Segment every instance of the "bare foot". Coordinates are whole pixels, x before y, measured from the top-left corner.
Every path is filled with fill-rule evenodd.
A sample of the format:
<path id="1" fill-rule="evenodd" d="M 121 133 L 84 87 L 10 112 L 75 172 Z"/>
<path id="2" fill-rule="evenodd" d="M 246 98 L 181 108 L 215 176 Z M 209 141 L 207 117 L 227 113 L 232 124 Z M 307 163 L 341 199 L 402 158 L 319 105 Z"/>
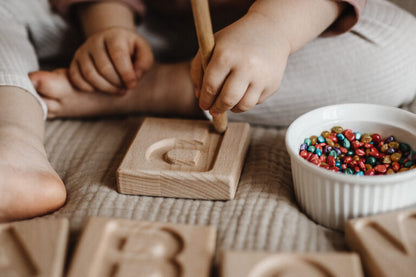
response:
<path id="1" fill-rule="evenodd" d="M 72 86 L 68 78 L 66 69 L 59 69 L 52 71 L 38 71 L 30 74 L 31 81 L 48 106 L 48 118 L 63 117 L 78 117 L 108 115 L 134 113 L 150 113 L 184 115 L 193 115 L 200 114 L 194 95 L 192 85 L 189 74 L 189 63 L 177 63 L 179 64 L 156 65 L 141 79 L 136 89 L 129 91 L 123 95 L 111 95 L 98 92 L 94 93 L 83 92 L 78 90 Z"/>
<path id="2" fill-rule="evenodd" d="M 56 210 L 64 204 L 66 197 L 66 191 L 63 183 L 48 161 L 43 144 L 44 121 L 40 106 L 32 96 L 19 88 L 11 87 L 0 87 L 0 189 L 0 222 L 28 218 L 40 215 Z"/>

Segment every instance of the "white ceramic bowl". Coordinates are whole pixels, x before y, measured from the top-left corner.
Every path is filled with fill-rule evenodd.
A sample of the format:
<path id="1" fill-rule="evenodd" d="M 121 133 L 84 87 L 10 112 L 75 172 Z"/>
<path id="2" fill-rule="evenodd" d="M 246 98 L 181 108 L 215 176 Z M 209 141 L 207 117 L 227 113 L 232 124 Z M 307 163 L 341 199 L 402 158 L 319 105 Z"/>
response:
<path id="1" fill-rule="evenodd" d="M 296 199 L 305 213 L 318 223 L 331 228 L 343 230 L 345 222 L 352 218 L 367 216 L 400 208 L 411 205 L 416 204 L 416 169 L 391 175 L 373 176 L 362 176 L 348 175 L 327 170 L 319 167 L 305 160 L 299 156 L 299 149 L 305 138 L 314 135 L 320 135 L 322 131 L 329 130 L 334 126 L 339 126 L 363 133 L 379 133 L 383 139 L 393 134 L 398 141 L 407 143 L 416 151 L 416 115 L 398 108 L 367 104 L 343 104 L 324 107 L 309 112 L 299 117 L 289 126 L 286 136 L 286 146 L 290 156 L 293 181 Z"/>

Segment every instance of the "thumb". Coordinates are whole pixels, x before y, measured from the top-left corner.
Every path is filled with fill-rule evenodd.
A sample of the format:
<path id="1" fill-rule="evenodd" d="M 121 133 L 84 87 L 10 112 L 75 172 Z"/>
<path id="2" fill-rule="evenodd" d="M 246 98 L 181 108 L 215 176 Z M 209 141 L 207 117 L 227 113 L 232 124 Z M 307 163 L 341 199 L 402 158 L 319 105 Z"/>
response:
<path id="1" fill-rule="evenodd" d="M 154 60 L 154 58 L 152 50 L 149 44 L 143 39 L 139 37 L 138 36 L 135 40 L 134 45 L 134 54 L 133 59 L 134 69 L 138 78 L 142 76 L 144 72 L 148 71 L 153 64 Z"/>

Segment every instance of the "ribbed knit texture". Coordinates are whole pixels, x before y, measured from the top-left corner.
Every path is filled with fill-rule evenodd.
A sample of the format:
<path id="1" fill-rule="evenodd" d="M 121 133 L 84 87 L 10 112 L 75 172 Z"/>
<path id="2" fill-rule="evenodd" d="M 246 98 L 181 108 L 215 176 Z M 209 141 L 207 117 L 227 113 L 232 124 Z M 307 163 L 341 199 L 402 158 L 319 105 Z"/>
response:
<path id="1" fill-rule="evenodd" d="M 84 121 L 78 120 L 56 120 L 48 122 L 46 132 L 46 148 L 51 162 L 65 183 L 68 191 L 68 199 L 66 205 L 49 217 L 69 217 L 74 234 L 78 234 L 88 216 L 104 216 L 174 223 L 212 225 L 218 229 L 217 249 L 285 251 L 322 251 L 345 250 L 342 234 L 317 225 L 298 209 L 294 199 L 289 158 L 284 144 L 285 129 L 281 129 L 254 127 L 252 131 L 251 142 L 235 199 L 228 201 L 208 201 L 124 195 L 117 193 L 115 173 L 123 158 L 132 139 L 140 125 L 141 120 L 137 116 L 128 118 Z"/>

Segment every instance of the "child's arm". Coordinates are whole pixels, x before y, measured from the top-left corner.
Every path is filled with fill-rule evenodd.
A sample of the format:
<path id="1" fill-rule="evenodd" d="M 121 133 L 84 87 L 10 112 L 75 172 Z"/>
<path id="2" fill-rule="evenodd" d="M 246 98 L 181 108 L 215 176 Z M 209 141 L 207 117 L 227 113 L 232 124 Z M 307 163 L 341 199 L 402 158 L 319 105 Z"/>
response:
<path id="1" fill-rule="evenodd" d="M 234 112 L 244 112 L 264 101 L 279 89 L 289 54 L 294 52 L 319 35 L 338 18 L 344 8 L 345 4 L 329 0 L 298 0 L 294 1 L 280 0 L 257 0 L 251 7 L 246 15 L 239 20 L 215 34 L 216 44 L 210 61 L 204 74 L 202 70 L 200 53 L 198 53 L 192 64 L 191 73 L 200 107 L 205 110 L 209 110 L 214 115 L 230 110 Z"/>
<path id="2" fill-rule="evenodd" d="M 144 72 L 149 69 L 153 62 L 153 55 L 150 47 L 144 39 L 138 35 L 135 30 L 134 15 L 133 11 L 123 3 L 113 2 L 96 2 L 80 5 L 77 11 L 86 37 L 86 41 L 76 52 L 69 68 L 69 77 L 74 86 L 83 91 L 99 91 L 111 93 L 116 93 L 125 89 L 134 88 L 137 82 Z"/>

